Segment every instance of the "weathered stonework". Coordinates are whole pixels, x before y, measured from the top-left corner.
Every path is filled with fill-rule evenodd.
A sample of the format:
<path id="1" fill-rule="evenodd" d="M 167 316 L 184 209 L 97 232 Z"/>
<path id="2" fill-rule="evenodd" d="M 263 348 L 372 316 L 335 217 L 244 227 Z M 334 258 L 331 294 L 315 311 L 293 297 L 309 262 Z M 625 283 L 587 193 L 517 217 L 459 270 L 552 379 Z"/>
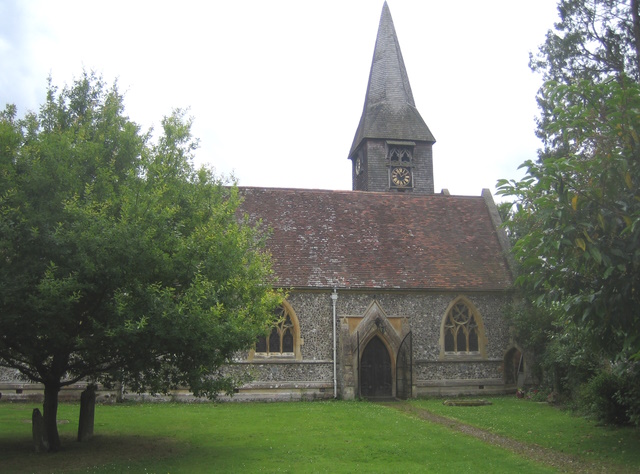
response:
<path id="1" fill-rule="evenodd" d="M 395 363 L 399 346 L 408 333 L 412 333 L 412 394 L 451 393 L 457 388 L 464 392 L 503 391 L 510 388 L 504 383 L 502 369 L 504 355 L 510 346 L 509 331 L 502 315 L 510 296 L 507 292 L 470 294 L 421 292 L 339 290 L 336 306 L 337 326 L 337 393 L 339 398 L 355 398 L 360 393 L 358 385 L 358 365 L 365 345 L 373 337 L 380 337 L 388 347 L 390 360 Z M 333 332 L 331 291 L 308 290 L 291 292 L 287 301 L 299 320 L 300 337 L 304 342 L 301 346 L 301 361 L 288 361 L 277 358 L 245 361 L 237 365 L 252 374 L 254 380 L 241 389 L 239 394 L 250 393 L 256 398 L 267 398 L 279 390 L 284 397 L 295 398 L 297 389 L 303 387 L 320 398 L 333 396 Z M 451 304 L 461 298 L 475 309 L 483 330 L 483 354 L 443 354 L 442 331 L 443 321 Z M 392 370 L 395 377 L 395 365 Z"/>
<path id="2" fill-rule="evenodd" d="M 359 396 L 359 364 L 365 345 L 374 337 L 379 337 L 387 346 L 391 363 L 393 393 L 395 397 L 396 357 L 402 340 L 411 332 L 412 348 L 412 395 L 475 393 L 506 391 L 514 388 L 504 382 L 503 367 L 505 354 L 513 345 L 502 313 L 510 298 L 509 293 L 472 293 L 401 291 L 371 291 L 339 290 L 336 305 L 336 335 L 337 339 L 336 388 L 338 398 L 352 399 Z M 226 368 L 228 373 L 248 373 L 252 380 L 241 388 L 233 399 L 243 400 L 252 399 L 281 400 L 315 398 L 332 398 L 334 393 L 333 362 L 333 309 L 330 290 L 290 291 L 287 301 L 299 323 L 300 359 L 278 357 L 250 359 L 249 353 L 237 354 L 236 363 Z M 442 329 L 444 319 L 451 304 L 461 298 L 475 309 L 483 330 L 484 354 L 443 354 Z M 34 385 L 18 381 L 12 371 L 2 370 L 0 376 L 5 387 L 5 395 L 15 395 L 15 390 Z M 79 384 L 72 388 L 77 391 L 83 387 Z"/>

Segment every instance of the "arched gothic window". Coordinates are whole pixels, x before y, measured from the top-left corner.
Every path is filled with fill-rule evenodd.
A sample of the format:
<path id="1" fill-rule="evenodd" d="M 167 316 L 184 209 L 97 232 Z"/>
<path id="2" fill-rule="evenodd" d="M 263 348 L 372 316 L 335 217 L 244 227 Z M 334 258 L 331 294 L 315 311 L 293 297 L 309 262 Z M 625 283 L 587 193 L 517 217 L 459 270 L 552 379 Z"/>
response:
<path id="1" fill-rule="evenodd" d="M 287 357 L 295 357 L 298 350 L 299 352 L 299 338 L 296 318 L 286 304 L 276 310 L 277 322 L 272 328 L 269 334 L 260 336 L 256 342 L 254 353 L 255 356 L 266 357 L 280 356 Z"/>
<path id="2" fill-rule="evenodd" d="M 478 324 L 478 319 L 470 307 L 461 299 L 451 306 L 445 318 L 443 327 L 444 353 L 469 354 L 476 354 L 480 352 L 481 336 L 481 330 Z"/>

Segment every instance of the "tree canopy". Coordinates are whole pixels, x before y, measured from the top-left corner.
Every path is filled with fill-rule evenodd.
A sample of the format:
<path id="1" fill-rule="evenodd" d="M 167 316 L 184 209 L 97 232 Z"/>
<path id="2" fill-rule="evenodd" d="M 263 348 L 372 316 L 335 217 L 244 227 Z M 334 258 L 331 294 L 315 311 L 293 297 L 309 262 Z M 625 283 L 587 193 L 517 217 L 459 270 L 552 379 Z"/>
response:
<path id="1" fill-rule="evenodd" d="M 560 0 L 558 4 L 559 21 L 554 25 L 554 29 L 548 31 L 545 42 L 541 45 L 537 54 L 530 57 L 530 65 L 533 70 L 543 73 L 544 79 L 566 83 L 570 83 L 578 79 L 586 79 L 598 82 L 614 76 L 627 75 L 637 82 L 640 78 L 640 25 L 638 0 Z"/>
<path id="2" fill-rule="evenodd" d="M 499 193 L 513 199 L 514 206 L 507 225 L 518 238 L 513 248 L 521 269 L 517 281 L 529 301 L 557 317 L 556 327 L 582 335 L 581 341 L 588 344 L 590 350 L 622 363 L 640 355 L 640 107 L 640 20 L 637 0 L 560 0 L 558 7 L 560 20 L 548 34 L 537 55 L 531 58 L 532 69 L 542 73 L 545 81 L 538 94 L 540 113 L 536 130 L 543 143 L 538 159 L 525 162 L 526 175 L 519 181 L 499 180 Z"/>
<path id="3" fill-rule="evenodd" d="M 223 375 L 218 370 L 238 351 L 250 347 L 272 322 L 274 309 L 282 298 L 271 286 L 271 262 L 264 248 L 265 235 L 238 216 L 239 195 L 236 187 L 216 177 L 211 169 L 194 167 L 193 155 L 198 143 L 190 136 L 191 120 L 179 109 L 163 120 L 161 132 L 156 140 L 124 115 L 123 99 L 115 84 L 109 89 L 101 78 L 86 72 L 69 87 L 58 90 L 50 80 L 46 100 L 38 112 L 19 118 L 13 104 L 0 113 L 0 365 L 18 370 L 25 378 L 45 385 L 44 418 L 52 451 L 60 446 L 55 422 L 59 388 L 81 381 L 124 382 L 133 390 L 157 392 L 186 385 L 198 396 L 215 397 L 220 391 L 231 391 L 238 381 Z"/>
<path id="4" fill-rule="evenodd" d="M 521 236 L 514 247 L 522 270 L 517 280 L 538 305 L 560 305 L 578 324 L 588 326 L 595 340 L 601 342 L 601 348 L 616 354 L 629 350 L 635 353 L 640 350 L 640 245 L 640 206 L 638 191 L 640 157 L 635 129 L 640 125 L 640 88 L 634 83 L 622 85 L 616 81 L 599 84 L 580 82 L 573 86 L 554 85 L 552 90 L 546 89 L 545 94 L 556 106 L 546 131 L 557 130 L 556 149 L 543 152 L 541 160 L 524 163 L 528 174 L 518 183 L 501 181 L 501 193 L 516 197 L 516 211 L 509 225 L 519 230 Z"/>

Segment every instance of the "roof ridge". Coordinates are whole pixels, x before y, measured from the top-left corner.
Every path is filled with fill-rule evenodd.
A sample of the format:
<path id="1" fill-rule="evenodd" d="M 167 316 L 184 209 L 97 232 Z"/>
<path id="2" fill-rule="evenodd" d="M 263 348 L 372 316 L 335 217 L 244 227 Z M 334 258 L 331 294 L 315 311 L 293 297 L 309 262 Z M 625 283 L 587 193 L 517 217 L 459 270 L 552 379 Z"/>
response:
<path id="1" fill-rule="evenodd" d="M 285 192 L 304 193 L 308 194 L 313 193 L 336 194 L 353 194 L 377 196 L 387 196 L 395 197 L 399 199 L 445 199 L 449 200 L 460 199 L 467 199 L 484 200 L 484 194 L 476 195 L 443 194 L 441 193 L 426 194 L 418 193 L 399 193 L 391 191 L 368 191 L 358 190 L 336 189 L 304 188 L 282 187 L 254 186 L 246 186 L 238 185 L 237 188 L 241 191 L 262 191 L 278 193 Z"/>

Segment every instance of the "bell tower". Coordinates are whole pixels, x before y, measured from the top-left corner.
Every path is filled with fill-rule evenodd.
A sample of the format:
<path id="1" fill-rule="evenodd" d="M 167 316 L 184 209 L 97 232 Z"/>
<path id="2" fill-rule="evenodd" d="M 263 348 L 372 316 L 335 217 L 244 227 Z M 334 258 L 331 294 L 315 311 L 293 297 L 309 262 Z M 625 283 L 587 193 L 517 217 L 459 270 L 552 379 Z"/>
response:
<path id="1" fill-rule="evenodd" d="M 425 194 L 434 194 L 432 147 L 435 139 L 416 108 L 404 62 L 388 5 L 385 1 L 382 11 L 369 78 L 363 111 L 349 155 L 352 165 L 352 190 L 387 192 L 409 192 Z"/>

